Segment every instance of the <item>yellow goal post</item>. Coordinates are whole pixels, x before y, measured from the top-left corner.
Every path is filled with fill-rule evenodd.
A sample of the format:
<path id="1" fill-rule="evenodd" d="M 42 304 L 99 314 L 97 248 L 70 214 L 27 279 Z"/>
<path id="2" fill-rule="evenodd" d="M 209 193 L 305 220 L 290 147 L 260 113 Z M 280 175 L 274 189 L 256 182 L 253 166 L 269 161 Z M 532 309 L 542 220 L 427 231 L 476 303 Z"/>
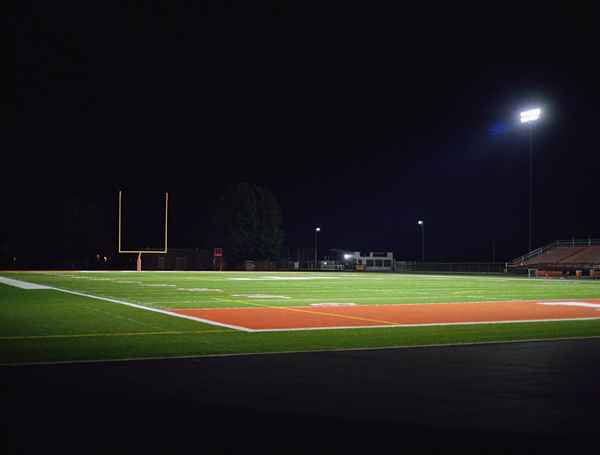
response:
<path id="1" fill-rule="evenodd" d="M 168 191 L 165 194 L 165 207 L 164 230 L 164 249 L 160 250 L 126 250 L 122 249 L 122 204 L 123 196 L 122 191 L 119 191 L 118 196 L 118 254 L 138 254 L 138 259 L 137 270 L 141 272 L 141 254 L 167 254 L 168 250 L 168 217 L 169 195 Z"/>

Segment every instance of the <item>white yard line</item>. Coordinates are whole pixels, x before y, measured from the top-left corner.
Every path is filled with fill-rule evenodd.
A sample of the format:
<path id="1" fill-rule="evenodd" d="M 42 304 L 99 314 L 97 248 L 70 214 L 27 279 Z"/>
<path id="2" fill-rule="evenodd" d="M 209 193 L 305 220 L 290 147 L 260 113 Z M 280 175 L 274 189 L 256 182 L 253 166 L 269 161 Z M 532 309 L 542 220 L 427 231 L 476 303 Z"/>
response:
<path id="1" fill-rule="evenodd" d="M 215 326 L 224 327 L 236 330 L 248 332 L 250 330 L 244 327 L 233 325 L 195 317 L 180 314 L 160 309 L 145 306 L 111 298 L 103 297 L 91 294 L 54 287 L 37 285 L 37 284 L 6 278 L 0 276 L 0 283 L 3 283 L 23 289 L 41 289 L 52 290 L 88 298 L 110 302 L 135 308 L 184 319 L 192 320 Z"/>
<path id="2" fill-rule="evenodd" d="M 556 306 L 565 306 L 586 307 L 591 308 L 600 309 L 600 304 L 589 303 L 583 302 L 577 302 L 571 301 L 567 302 L 563 301 L 558 301 L 560 302 L 536 302 L 541 305 Z"/>
<path id="3" fill-rule="evenodd" d="M 14 279 L 4 277 L 0 276 L 0 283 L 10 286 L 22 289 L 30 290 L 35 289 L 52 289 L 45 285 L 41 285 Z"/>
<path id="4" fill-rule="evenodd" d="M 236 330 L 245 331 L 247 332 L 252 330 L 250 330 L 244 327 L 233 325 L 195 317 L 179 314 L 161 309 L 153 308 L 120 300 L 74 291 L 53 287 L 49 288 L 49 289 L 80 296 L 109 302 L 128 306 L 144 310 L 180 318 L 202 322 L 211 325 L 229 328 Z"/>
<path id="5" fill-rule="evenodd" d="M 492 324 L 532 323 L 537 322 L 559 322 L 572 321 L 595 320 L 600 319 L 600 315 L 599 317 L 571 318 L 540 319 L 524 320 L 489 321 L 467 322 L 433 323 L 399 324 L 376 325 L 354 326 L 342 326 L 320 327 L 288 328 L 260 329 L 248 329 L 252 332 L 274 332 L 297 331 L 327 330 L 348 329 L 392 328 L 406 328 L 419 327 L 442 326 L 450 326 Z"/>
<path id="6" fill-rule="evenodd" d="M 243 297 L 251 299 L 291 299 L 291 297 L 282 295 L 260 294 L 232 294 L 232 297 Z"/>

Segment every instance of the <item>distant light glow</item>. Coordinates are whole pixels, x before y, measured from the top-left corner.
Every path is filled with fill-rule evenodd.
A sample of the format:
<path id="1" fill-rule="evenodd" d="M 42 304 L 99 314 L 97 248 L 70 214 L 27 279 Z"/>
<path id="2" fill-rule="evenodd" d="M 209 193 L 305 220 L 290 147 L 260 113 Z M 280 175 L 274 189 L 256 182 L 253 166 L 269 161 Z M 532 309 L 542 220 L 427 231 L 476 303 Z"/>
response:
<path id="1" fill-rule="evenodd" d="M 353 256 L 350 254 L 344 254 L 344 259 L 347 260 L 351 259 Z"/>
<path id="2" fill-rule="evenodd" d="M 314 230 L 317 232 L 320 232 L 320 227 L 318 227 Z"/>
<path id="3" fill-rule="evenodd" d="M 489 134 L 493 136 L 498 136 L 508 132 L 509 130 L 509 126 L 505 123 L 501 122 L 497 122 L 488 129 Z"/>
<path id="4" fill-rule="evenodd" d="M 425 223 L 421 220 L 419 220 L 418 223 L 418 225 L 422 225 Z"/>
<path id="5" fill-rule="evenodd" d="M 526 123 L 538 120 L 541 115 L 541 111 L 540 107 L 535 109 L 528 110 L 520 113 L 520 119 L 521 123 Z"/>

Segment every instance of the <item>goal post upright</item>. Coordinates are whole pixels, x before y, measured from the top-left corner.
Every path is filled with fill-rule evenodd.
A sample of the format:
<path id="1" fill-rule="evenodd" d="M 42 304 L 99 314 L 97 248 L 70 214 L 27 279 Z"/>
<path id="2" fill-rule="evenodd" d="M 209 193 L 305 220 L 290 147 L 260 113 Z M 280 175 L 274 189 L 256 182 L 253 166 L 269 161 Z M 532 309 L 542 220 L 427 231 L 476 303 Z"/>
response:
<path id="1" fill-rule="evenodd" d="M 165 232 L 164 247 L 164 251 L 166 255 L 168 248 L 168 210 L 169 194 L 167 191 L 165 194 Z"/>
<path id="2" fill-rule="evenodd" d="M 168 254 L 168 215 L 169 193 L 165 191 L 165 208 L 164 231 L 164 249 L 160 250 L 122 250 L 122 191 L 119 189 L 118 196 L 118 254 L 137 254 L 136 269 L 137 271 L 141 271 L 142 254 Z"/>

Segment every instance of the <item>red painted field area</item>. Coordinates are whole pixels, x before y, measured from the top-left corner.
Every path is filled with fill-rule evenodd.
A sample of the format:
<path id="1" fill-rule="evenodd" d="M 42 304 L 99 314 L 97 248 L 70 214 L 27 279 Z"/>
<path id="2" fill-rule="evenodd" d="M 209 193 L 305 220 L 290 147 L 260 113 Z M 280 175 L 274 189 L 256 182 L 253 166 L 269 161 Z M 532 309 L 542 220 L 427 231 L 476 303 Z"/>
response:
<path id="1" fill-rule="evenodd" d="M 555 302 L 527 301 L 423 304 L 369 305 L 338 307 L 264 307 L 212 309 L 171 309 L 172 312 L 214 322 L 242 327 L 252 330 L 281 330 L 360 327 L 401 326 L 485 323 L 520 321 L 537 321 L 600 318 L 600 300 L 587 299 L 583 301 Z"/>

